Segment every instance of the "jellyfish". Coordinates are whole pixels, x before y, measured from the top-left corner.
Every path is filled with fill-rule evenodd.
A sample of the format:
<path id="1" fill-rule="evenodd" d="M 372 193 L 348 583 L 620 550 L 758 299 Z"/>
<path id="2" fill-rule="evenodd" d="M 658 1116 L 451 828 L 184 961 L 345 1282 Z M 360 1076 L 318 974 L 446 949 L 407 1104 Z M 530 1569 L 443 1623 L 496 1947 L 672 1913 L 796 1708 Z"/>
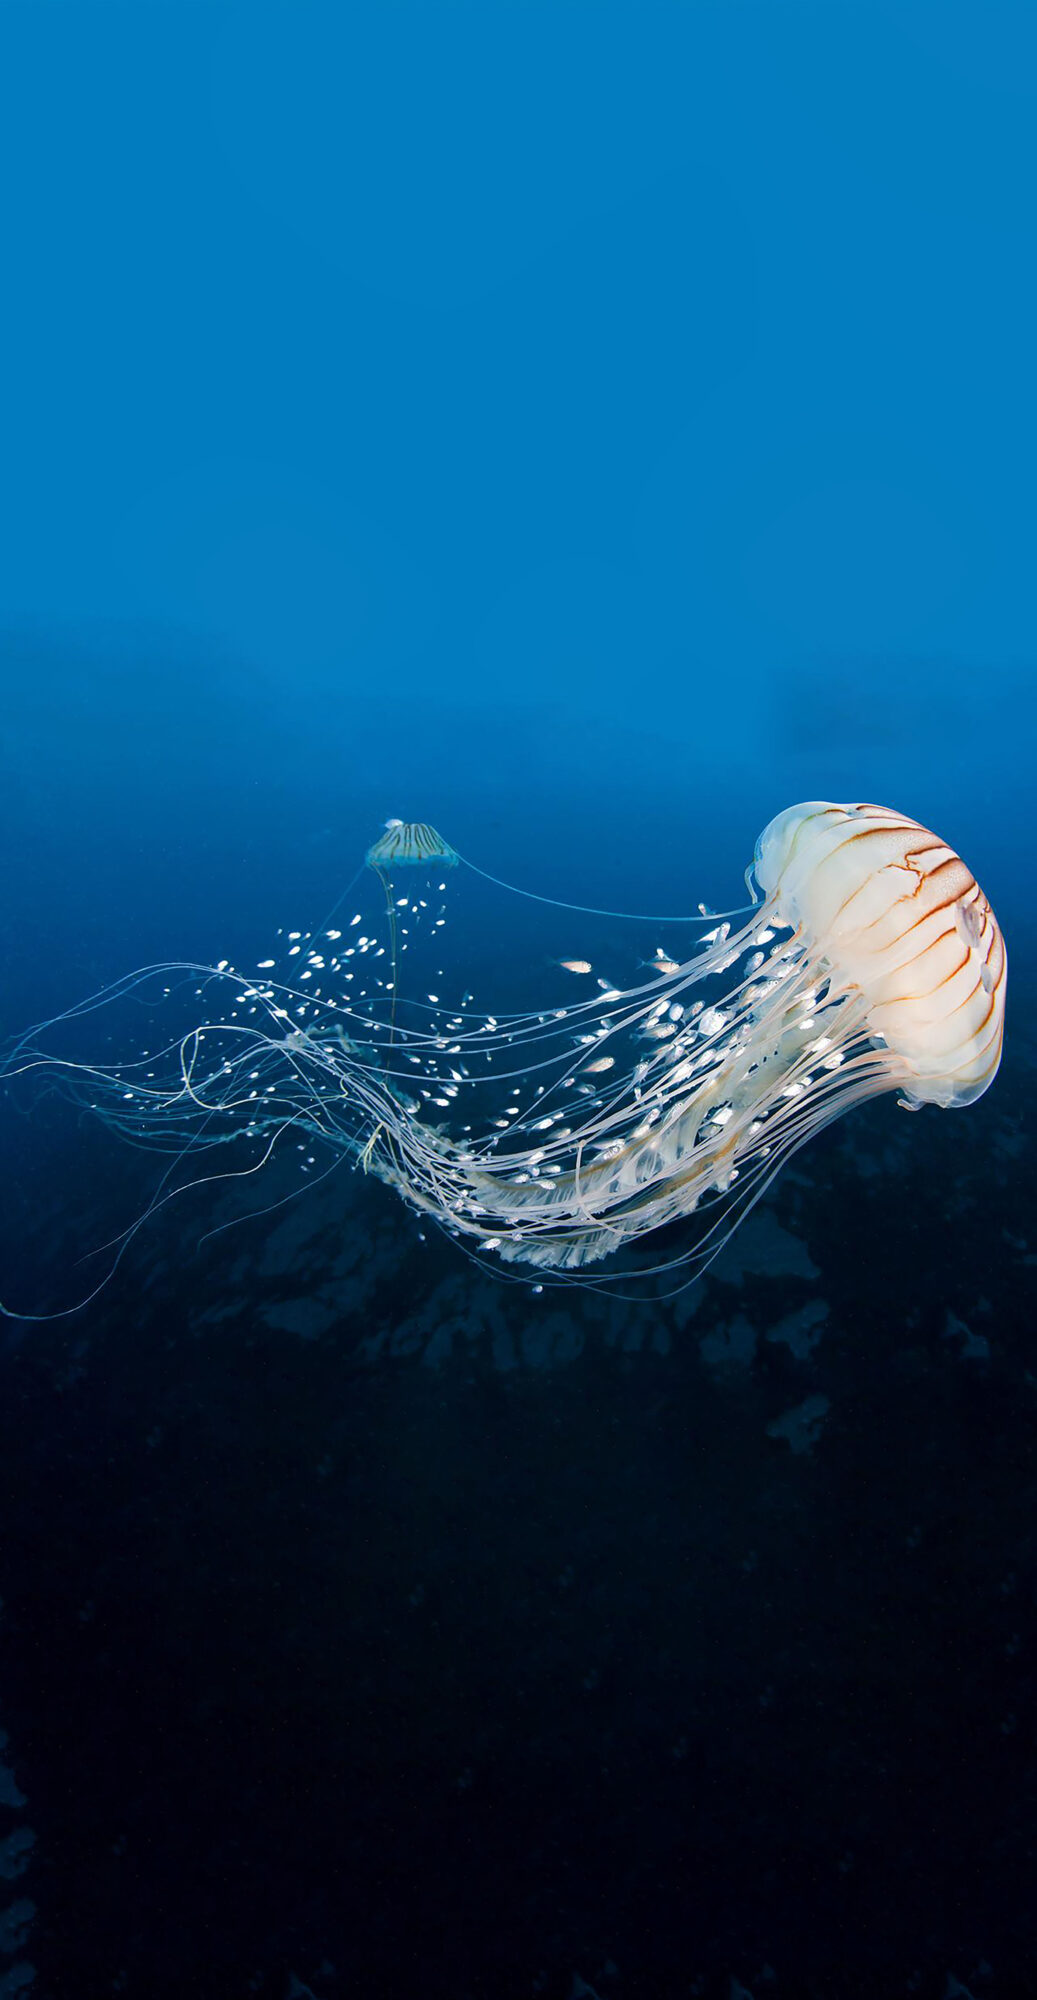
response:
<path id="1" fill-rule="evenodd" d="M 573 1125 L 564 1111 L 506 1123 L 499 1138 L 464 1147 L 405 1118 L 391 1120 L 377 1170 L 409 1200 L 507 1262 L 571 1271 L 595 1263 L 668 1223 L 703 1214 L 701 1239 L 677 1258 L 704 1267 L 789 1155 L 851 1106 L 891 1089 L 905 1108 L 966 1106 L 982 1094 L 997 1071 L 1002 1043 L 1006 958 L 1000 929 L 979 886 L 957 854 L 916 822 L 882 807 L 811 802 L 779 813 L 757 841 L 753 869 L 763 900 L 736 936 L 723 924 L 700 955 L 648 989 L 610 994 L 584 1063 L 552 1081 L 552 1101 L 576 1079 L 619 1064 L 615 1079 Z M 557 1024 L 509 1023 L 505 1037 L 527 1065 Z M 706 998 L 710 981 L 731 972 L 733 982 L 721 999 Z M 645 1050 L 632 1062 L 618 1059 L 633 1037 Z M 593 1013 L 593 1004 L 566 1012 L 566 1026 Z"/>
<path id="2" fill-rule="evenodd" d="M 383 832 L 369 848 L 366 858 L 369 866 L 391 878 L 394 868 L 401 865 L 408 867 L 426 866 L 434 861 L 440 867 L 456 867 L 459 858 L 456 853 L 431 826 L 423 822 L 405 822 L 391 817 L 386 823 Z"/>
<path id="3" fill-rule="evenodd" d="M 890 1091 L 905 1109 L 966 1107 L 986 1091 L 1000 1064 L 1006 981 L 1005 942 L 987 899 L 958 854 L 916 821 L 878 805 L 807 802 L 780 812 L 761 833 L 747 877 L 754 900 L 740 911 L 650 921 L 694 925 L 692 946 L 657 946 L 628 983 L 598 976 L 586 997 L 548 993 L 533 1010 L 488 1012 L 446 990 L 455 976 L 436 966 L 436 991 L 399 991 L 402 950 L 423 940 L 445 961 L 446 869 L 470 865 L 428 826 L 391 822 L 367 854 L 389 902 L 389 944 L 356 913 L 346 930 L 292 931 L 250 977 L 228 965 L 154 967 L 123 984 L 123 994 L 157 978 L 207 1002 L 204 1018 L 148 1056 L 104 1067 L 50 1055 L 36 1038 L 22 1038 L 6 1063 L 7 1074 L 42 1065 L 134 1142 L 159 1144 L 190 1164 L 199 1146 L 246 1143 L 250 1174 L 287 1135 L 350 1159 L 505 1278 L 543 1283 L 689 1282 L 703 1272 L 791 1155 L 848 1109 Z M 398 897 L 390 871 L 402 866 L 411 885 Z"/>
<path id="4" fill-rule="evenodd" d="M 399 947 L 396 900 L 393 877 L 396 868 L 427 868 L 434 861 L 440 869 L 457 867 L 458 855 L 433 828 L 424 822 L 404 822 L 396 818 L 386 820 L 383 832 L 370 847 L 366 856 L 367 865 L 379 876 L 385 897 L 389 928 L 393 973 L 389 1040 L 391 1048 L 395 1041 L 396 1009 L 396 987 Z"/>

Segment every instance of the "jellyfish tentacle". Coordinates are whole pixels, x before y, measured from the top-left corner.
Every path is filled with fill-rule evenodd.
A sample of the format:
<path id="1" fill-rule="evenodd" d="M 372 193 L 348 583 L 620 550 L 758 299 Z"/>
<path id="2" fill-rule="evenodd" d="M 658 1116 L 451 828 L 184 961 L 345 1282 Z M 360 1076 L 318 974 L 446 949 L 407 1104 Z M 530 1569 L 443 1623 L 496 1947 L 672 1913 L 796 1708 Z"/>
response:
<path id="1" fill-rule="evenodd" d="M 743 914 L 747 910 L 755 907 L 757 899 L 754 894 L 750 903 L 728 911 L 700 910 L 694 913 L 685 912 L 680 915 L 659 916 L 644 912 L 606 910 L 547 896 L 507 882 L 483 869 L 460 854 L 457 859 L 471 872 L 497 887 L 544 905 L 586 915 L 601 917 L 609 920 L 654 923 L 667 926 L 706 921 Z M 747 887 L 752 888 L 749 869 L 746 874 Z"/>

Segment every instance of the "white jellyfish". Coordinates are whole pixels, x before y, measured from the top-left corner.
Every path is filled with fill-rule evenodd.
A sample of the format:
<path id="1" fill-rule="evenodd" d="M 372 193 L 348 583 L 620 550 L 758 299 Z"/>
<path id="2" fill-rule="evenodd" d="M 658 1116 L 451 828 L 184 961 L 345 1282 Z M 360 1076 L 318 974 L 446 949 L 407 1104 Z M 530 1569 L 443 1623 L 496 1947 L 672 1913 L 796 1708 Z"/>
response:
<path id="1" fill-rule="evenodd" d="M 1007 964 L 1001 932 L 988 902 L 964 863 L 938 838 L 904 816 L 876 806 L 811 803 L 790 808 L 770 822 L 757 844 L 753 871 L 764 899 L 735 936 L 725 924 L 706 950 L 667 978 L 610 1001 L 605 1046 L 636 1036 L 659 1038 L 580 1119 L 536 1133 L 509 1126 L 507 1144 L 461 1146 L 406 1116 L 389 1115 L 376 1169 L 410 1200 L 507 1261 L 571 1270 L 601 1259 L 662 1225 L 706 1211 L 706 1225 L 680 1261 L 708 1262 L 785 1158 L 853 1104 L 892 1089 L 906 1107 L 969 1105 L 988 1087 L 1000 1062 Z M 527 1067 L 558 1024 L 509 1023 L 508 1038 Z M 727 972 L 732 980 L 722 999 L 698 1006 L 697 991 Z"/>
<path id="2" fill-rule="evenodd" d="M 967 1106 L 988 1087 L 1000 1063 L 1006 978 L 1003 936 L 987 900 L 960 857 L 916 822 L 880 806 L 810 802 L 779 813 L 758 839 L 752 870 L 760 893 L 739 928 L 710 919 L 691 957 L 647 960 L 648 980 L 625 987 L 604 982 L 585 1000 L 518 1013 L 475 1012 L 467 993 L 453 1005 L 437 991 L 419 999 L 400 991 L 402 949 L 421 935 L 441 937 L 444 882 L 426 896 L 422 878 L 464 861 L 430 827 L 393 821 L 368 855 L 387 895 L 388 945 L 360 928 L 289 933 L 283 977 L 264 964 L 250 980 L 230 966 L 153 968 L 120 987 L 187 977 L 207 1014 L 160 1055 L 104 1067 L 49 1054 L 38 1031 L 8 1054 L 6 1074 L 43 1066 L 128 1136 L 177 1152 L 245 1138 L 258 1162 L 287 1135 L 323 1140 L 384 1181 L 468 1248 L 507 1268 L 610 1282 L 631 1251 L 639 1277 L 682 1267 L 682 1280 L 701 1273 L 791 1153 L 851 1106 L 891 1090 L 907 1108 Z M 678 1246 L 646 1261 L 642 1239 L 674 1222 L 684 1225 Z M 403 864 L 420 886 L 398 897 L 388 870 Z"/>

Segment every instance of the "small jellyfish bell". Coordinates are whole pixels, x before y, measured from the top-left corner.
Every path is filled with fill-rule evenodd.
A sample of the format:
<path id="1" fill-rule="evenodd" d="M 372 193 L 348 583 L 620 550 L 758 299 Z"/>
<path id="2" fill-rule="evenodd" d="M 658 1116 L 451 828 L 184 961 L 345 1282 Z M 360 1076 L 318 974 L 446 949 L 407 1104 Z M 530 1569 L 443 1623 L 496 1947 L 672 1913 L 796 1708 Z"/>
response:
<path id="1" fill-rule="evenodd" d="M 574 982 L 571 969 L 592 970 L 588 960 L 544 955 L 539 977 L 555 985 L 532 1011 L 477 1011 L 446 944 L 443 870 L 458 867 L 504 889 L 423 823 L 390 820 L 366 856 L 386 895 L 379 921 L 283 932 L 280 958 L 264 958 L 250 977 L 227 964 L 150 967 L 10 1045 L 1 1073 L 47 1075 L 136 1145 L 152 1143 L 192 1167 L 199 1150 L 234 1142 L 246 1149 L 246 1163 L 227 1177 L 248 1178 L 289 1136 L 310 1169 L 314 1144 L 380 1178 L 459 1243 L 509 1275 L 606 1285 L 679 1273 L 677 1286 L 701 1274 L 792 1153 L 852 1106 L 891 1090 L 906 1108 L 968 1106 L 990 1085 L 1000 1061 L 1006 981 L 1005 943 L 988 901 L 958 854 L 916 822 L 878 805 L 805 802 L 776 815 L 755 844 L 753 903 L 726 915 L 651 919 L 629 912 L 586 912 L 658 926 L 697 925 L 694 943 L 634 959 L 631 981 Z M 92 1015 L 101 1001 L 139 1000 L 157 983 L 162 1053 L 111 1061 L 71 1060 L 46 1045 L 51 1033 Z M 422 951 L 433 951 L 434 991 L 412 990 Z M 178 1000 L 202 1013 L 174 1031 L 166 1018 Z M 527 950 L 515 982 L 539 976 Z M 166 1174 L 153 1207 L 178 1191 Z M 391 879 L 408 869 L 407 894 Z M 555 900 L 518 890 L 537 905 Z"/>
<path id="2" fill-rule="evenodd" d="M 398 867 L 425 867 L 434 863 L 445 868 L 457 867 L 458 854 L 429 824 L 421 822 L 406 822 L 392 817 L 386 821 L 383 832 L 368 850 L 366 858 L 369 866 L 390 875 Z"/>

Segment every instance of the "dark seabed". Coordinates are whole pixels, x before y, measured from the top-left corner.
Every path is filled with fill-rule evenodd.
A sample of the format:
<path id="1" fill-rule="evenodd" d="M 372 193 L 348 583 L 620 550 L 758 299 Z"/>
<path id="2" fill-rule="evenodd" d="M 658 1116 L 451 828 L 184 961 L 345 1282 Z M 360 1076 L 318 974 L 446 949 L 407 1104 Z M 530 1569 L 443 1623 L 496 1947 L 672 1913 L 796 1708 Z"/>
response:
<path id="1" fill-rule="evenodd" d="M 970 1113 L 904 1117 L 889 1098 L 845 1120 L 797 1159 L 700 1286 L 660 1306 L 499 1283 L 418 1225 L 388 1191 L 345 1168 L 279 1213 L 197 1246 L 198 1235 L 236 1212 L 204 1189 L 152 1221 L 110 1288 L 85 1316 L 7 1333 L 0 1400 L 5 1531 L 2 1668 L 9 1776 L 0 1806 L 0 1854 L 19 1913 L 43 1912 L 30 1951 L 45 1996 L 444 1996 L 444 2000 L 659 1996 L 996 1996 L 1037 1991 L 1035 1644 L 1033 1269 L 1037 1261 L 1024 1122 L 1034 1091 L 1033 1045 L 1018 1035 L 994 1090 Z M 62 1257 L 83 1239 L 85 1188 L 65 1173 L 48 1211 L 7 1212 L 5 1229 Z M 275 1161 L 271 1200 L 295 1184 Z M 138 1156 L 120 1160 L 130 1201 Z"/>

